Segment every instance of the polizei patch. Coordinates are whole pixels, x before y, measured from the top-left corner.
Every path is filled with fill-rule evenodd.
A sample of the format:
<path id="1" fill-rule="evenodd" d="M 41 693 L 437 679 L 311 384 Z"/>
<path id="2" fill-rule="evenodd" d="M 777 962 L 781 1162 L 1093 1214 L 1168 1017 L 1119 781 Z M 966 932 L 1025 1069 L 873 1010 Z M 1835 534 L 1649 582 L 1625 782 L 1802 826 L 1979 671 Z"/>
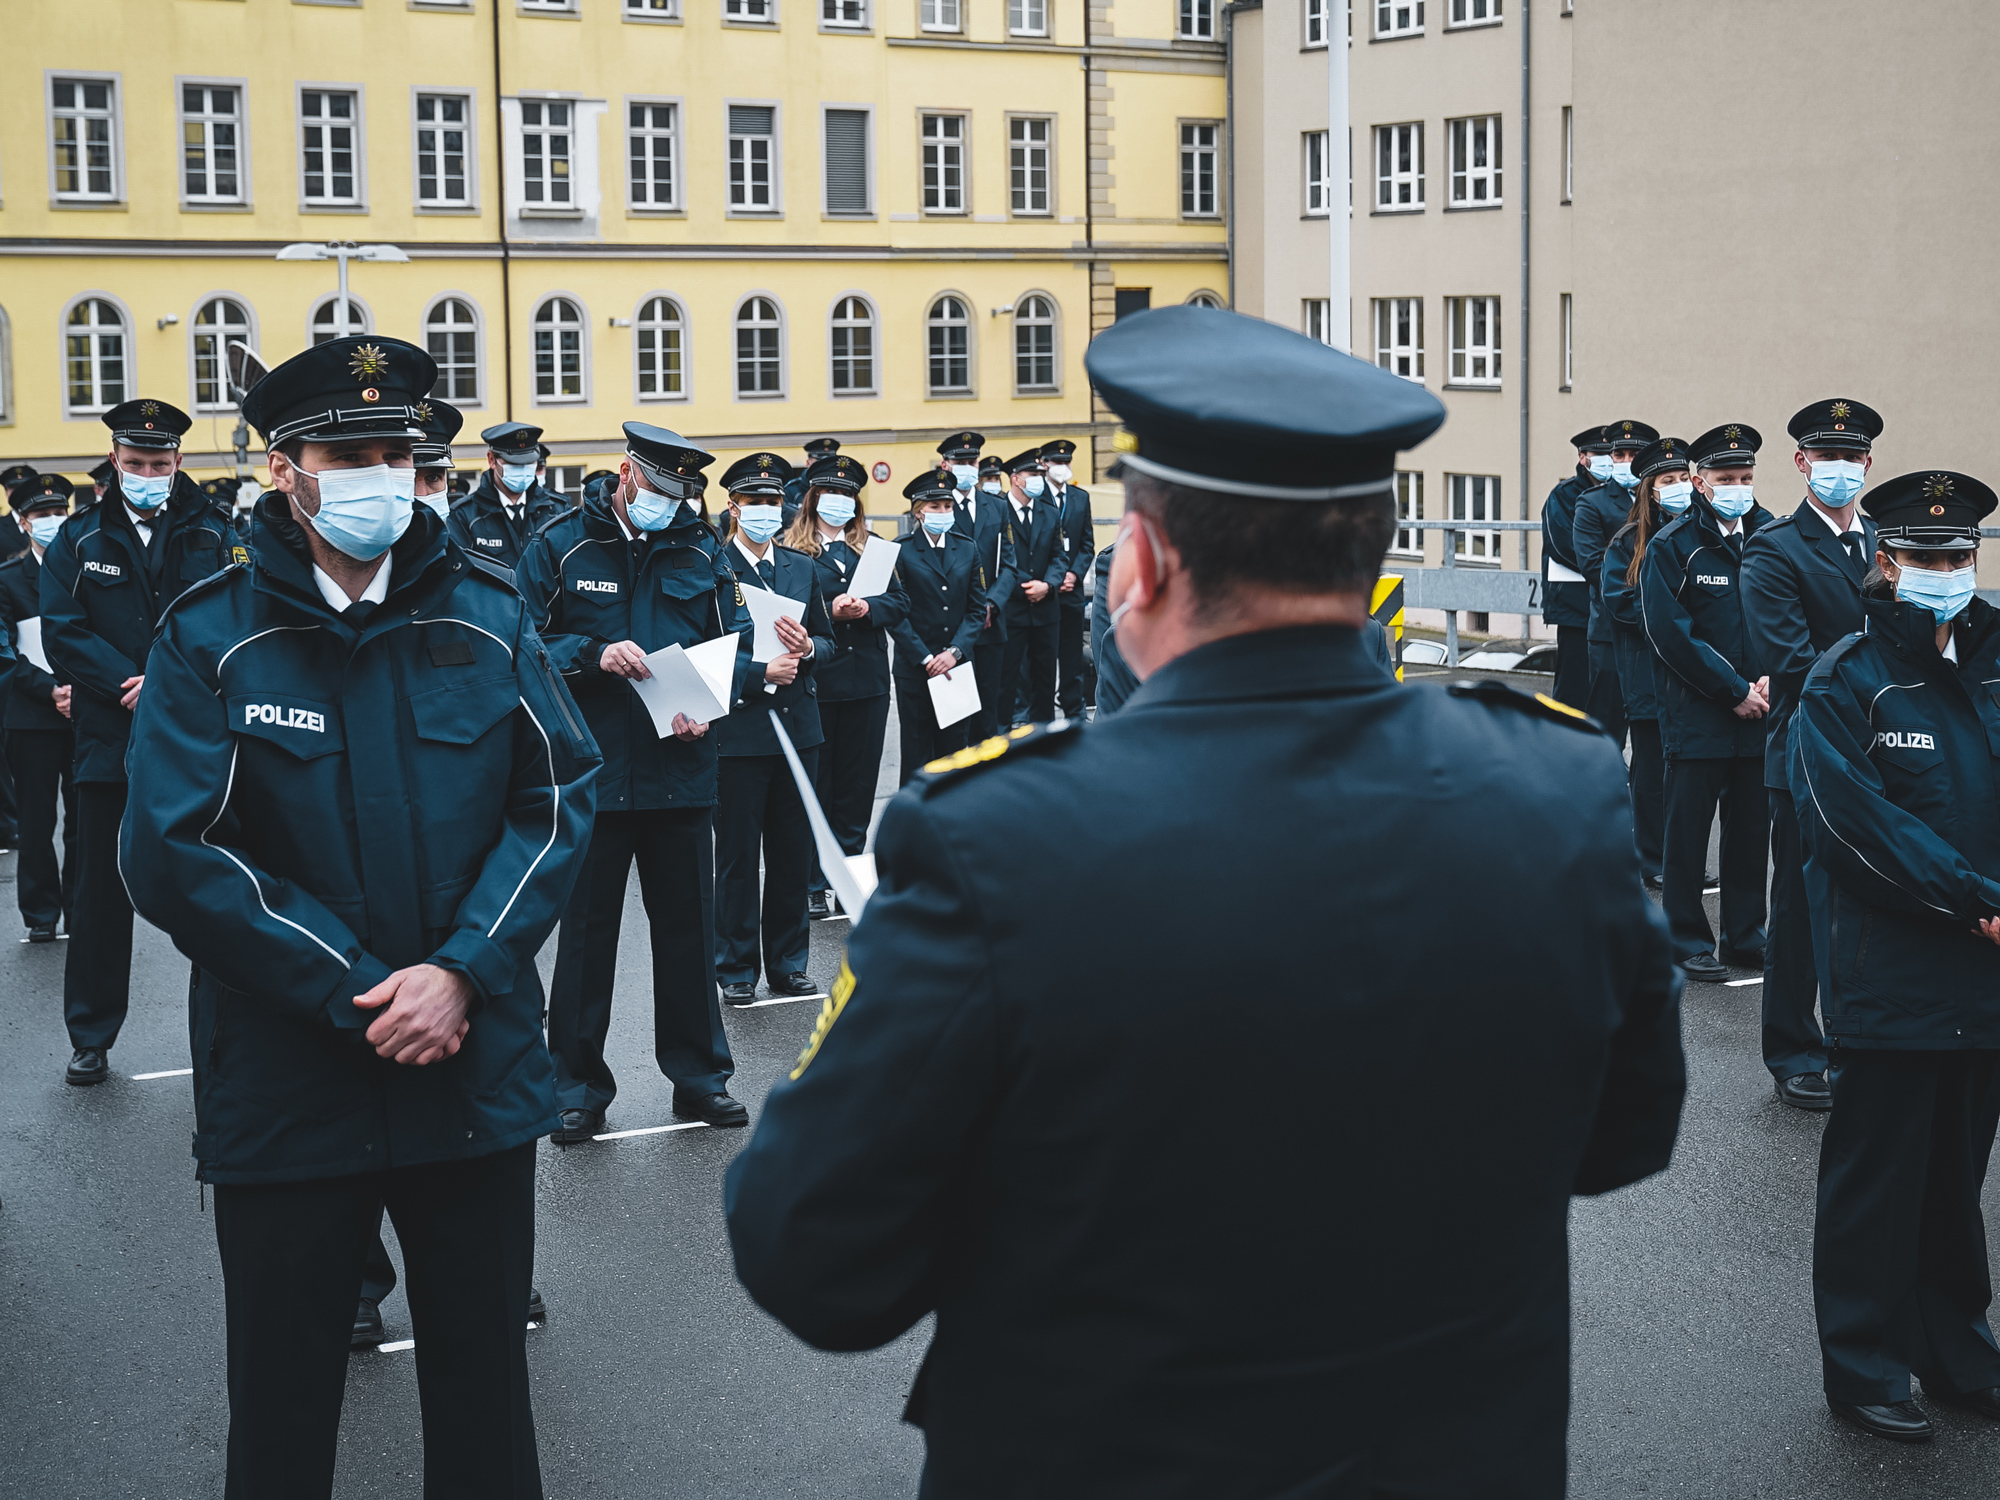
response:
<path id="1" fill-rule="evenodd" d="M 1878 733 L 1871 748 L 1878 747 L 1917 750 L 1934 750 L 1936 746 L 1934 738 L 1931 734 L 1913 731 L 1891 730 Z"/>
<path id="2" fill-rule="evenodd" d="M 244 704 L 245 727 L 259 723 L 276 727 L 301 729 L 319 733 L 326 733 L 325 713 L 270 703 L 252 703 Z"/>

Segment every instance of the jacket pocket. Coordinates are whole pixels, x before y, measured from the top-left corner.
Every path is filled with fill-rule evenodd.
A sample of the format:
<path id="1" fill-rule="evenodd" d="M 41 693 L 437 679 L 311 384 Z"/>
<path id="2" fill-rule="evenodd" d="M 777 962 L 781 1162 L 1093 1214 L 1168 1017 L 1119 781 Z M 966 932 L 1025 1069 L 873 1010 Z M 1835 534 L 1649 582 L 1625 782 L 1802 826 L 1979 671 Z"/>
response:
<path id="1" fill-rule="evenodd" d="M 435 742 L 472 745 L 507 717 L 520 704 L 516 680 L 510 675 L 437 688 L 413 695 L 408 701 L 418 737 Z"/>

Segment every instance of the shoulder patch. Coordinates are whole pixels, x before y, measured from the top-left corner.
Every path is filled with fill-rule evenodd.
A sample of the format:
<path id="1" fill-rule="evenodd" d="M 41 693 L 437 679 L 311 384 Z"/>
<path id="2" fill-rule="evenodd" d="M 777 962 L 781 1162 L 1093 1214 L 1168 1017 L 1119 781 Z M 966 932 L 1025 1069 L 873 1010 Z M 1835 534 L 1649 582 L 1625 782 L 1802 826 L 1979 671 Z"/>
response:
<path id="1" fill-rule="evenodd" d="M 1507 707 L 1588 732 L 1603 733 L 1603 726 L 1588 714 L 1541 692 L 1529 694 L 1496 679 L 1489 678 L 1474 682 L 1456 682 L 1448 685 L 1447 692 L 1454 697 L 1474 699 L 1493 707 Z"/>
<path id="2" fill-rule="evenodd" d="M 472 552 L 464 552 L 463 555 L 471 566 L 474 575 L 482 574 L 503 584 L 511 591 L 516 591 L 515 571 L 483 556 Z"/>
<path id="3" fill-rule="evenodd" d="M 238 565 L 247 564 L 249 560 L 249 552 L 245 546 L 237 544 L 230 547 L 231 562 Z"/>
<path id="4" fill-rule="evenodd" d="M 1006 756 L 1055 742 L 1065 742 L 1082 724 L 1081 720 L 1057 719 L 1047 723 L 1021 726 L 925 764 L 921 770 L 929 779 L 927 788 L 962 779 L 959 774 L 990 763 Z"/>

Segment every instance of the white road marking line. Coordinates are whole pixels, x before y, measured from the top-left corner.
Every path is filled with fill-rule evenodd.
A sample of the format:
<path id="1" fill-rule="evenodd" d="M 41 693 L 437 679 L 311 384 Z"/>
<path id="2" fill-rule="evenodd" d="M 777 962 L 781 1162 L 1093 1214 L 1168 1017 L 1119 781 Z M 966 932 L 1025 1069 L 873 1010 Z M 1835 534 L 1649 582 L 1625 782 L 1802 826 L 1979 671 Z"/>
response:
<path id="1" fill-rule="evenodd" d="M 826 993 L 822 992 L 808 995 L 777 997 L 768 998 L 732 1007 L 738 1009 L 756 1008 L 814 1000 L 824 1000 L 830 998 Z"/>
<path id="2" fill-rule="evenodd" d="M 1722 887 L 1718 886 L 1705 887 L 1702 892 L 1703 895 L 1714 894 L 1719 894 Z"/>
<path id="3" fill-rule="evenodd" d="M 850 920 L 849 915 L 843 912 L 835 912 L 822 917 L 812 917 L 811 921 L 816 922 L 838 920 Z"/>
<path id="4" fill-rule="evenodd" d="M 411 1351 L 415 1346 L 415 1339 L 381 1343 L 375 1347 L 377 1353 L 387 1353 Z M 525 1325 L 527 1331 L 538 1331 L 545 1325 L 531 1320 Z"/>
<path id="5" fill-rule="evenodd" d="M 69 933 L 56 934 L 54 941 L 69 941 Z M 22 945 L 30 945 L 34 940 L 30 938 L 23 938 L 18 941 Z"/>
<path id="6" fill-rule="evenodd" d="M 1762 977 L 1725 981 L 1725 987 L 1742 987 L 1763 984 Z"/>
<path id="7" fill-rule="evenodd" d="M 143 1073 L 131 1076 L 134 1081 L 145 1081 L 157 1079 L 193 1075 L 194 1069 L 190 1068 Z"/>
<path id="8" fill-rule="evenodd" d="M 707 1128 L 708 1121 L 689 1121 L 678 1123 L 599 1134 L 591 1138 L 597 1141 L 606 1141 L 697 1128 Z"/>

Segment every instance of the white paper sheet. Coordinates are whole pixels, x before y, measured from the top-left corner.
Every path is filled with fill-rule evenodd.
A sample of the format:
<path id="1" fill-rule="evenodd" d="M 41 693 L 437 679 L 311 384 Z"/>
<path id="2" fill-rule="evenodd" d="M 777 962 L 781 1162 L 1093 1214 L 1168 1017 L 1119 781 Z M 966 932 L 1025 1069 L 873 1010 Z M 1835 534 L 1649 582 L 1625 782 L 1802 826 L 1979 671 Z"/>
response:
<path id="1" fill-rule="evenodd" d="M 744 584 L 742 593 L 755 628 L 751 657 L 754 662 L 767 663 L 786 652 L 777 635 L 775 624 L 780 617 L 801 621 L 806 607 L 804 601 L 795 600 L 772 591 Z"/>
<path id="2" fill-rule="evenodd" d="M 871 536 L 863 550 L 843 592 L 857 599 L 879 596 L 888 589 L 901 548 L 899 544 Z"/>
<path id="3" fill-rule="evenodd" d="M 29 617 L 16 622 L 14 629 L 16 652 L 27 659 L 44 672 L 52 672 L 42 642 L 40 617 Z"/>
<path id="4" fill-rule="evenodd" d="M 982 707 L 975 675 L 970 663 L 961 663 L 949 672 L 927 678 L 935 715 L 940 729 L 949 727 L 976 713 Z"/>
<path id="5" fill-rule="evenodd" d="M 1589 581 L 1581 573 L 1550 557 L 1547 561 L 1549 581 L 1553 583 L 1580 583 Z"/>
<path id="6" fill-rule="evenodd" d="M 685 651 L 678 644 L 650 654 L 645 658 L 653 676 L 630 682 L 649 712 L 662 739 L 672 733 L 673 718 L 679 713 L 696 723 L 709 723 L 729 713 L 730 688 L 738 634 L 733 633 Z"/>
<path id="7" fill-rule="evenodd" d="M 846 856 L 830 828 L 814 788 L 779 717 L 775 710 L 767 710 L 805 808 L 822 870 L 848 916 L 857 922 L 877 883 L 873 855 L 866 854 Z"/>

